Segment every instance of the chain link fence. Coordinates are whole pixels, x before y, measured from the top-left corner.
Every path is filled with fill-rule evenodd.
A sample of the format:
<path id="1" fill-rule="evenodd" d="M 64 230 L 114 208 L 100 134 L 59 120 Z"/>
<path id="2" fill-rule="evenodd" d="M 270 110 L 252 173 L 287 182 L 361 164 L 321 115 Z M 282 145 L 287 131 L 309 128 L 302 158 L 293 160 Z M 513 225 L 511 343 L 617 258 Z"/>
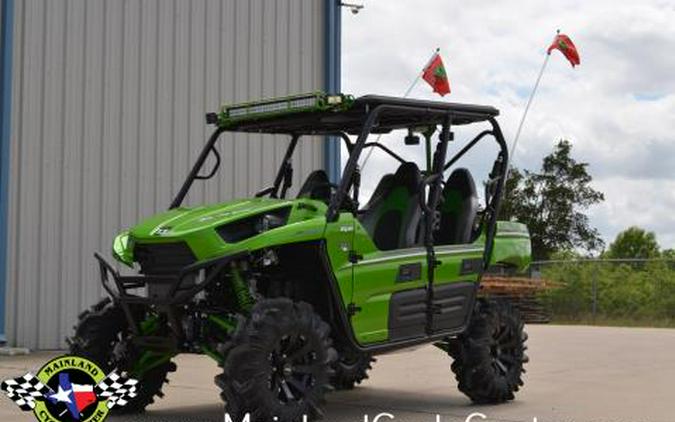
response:
<path id="1" fill-rule="evenodd" d="M 539 280 L 547 286 L 538 293 L 540 302 L 550 313 L 552 322 L 622 325 L 659 326 L 675 327 L 675 259 L 576 259 L 574 260 L 554 260 L 533 262 L 530 269 L 530 275 L 533 280 Z"/>

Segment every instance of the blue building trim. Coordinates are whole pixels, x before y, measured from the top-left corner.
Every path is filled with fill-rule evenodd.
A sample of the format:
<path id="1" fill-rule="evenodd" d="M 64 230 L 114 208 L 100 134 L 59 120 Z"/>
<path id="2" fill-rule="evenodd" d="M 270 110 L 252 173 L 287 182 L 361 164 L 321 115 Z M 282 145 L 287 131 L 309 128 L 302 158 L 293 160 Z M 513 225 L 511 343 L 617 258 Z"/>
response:
<path id="1" fill-rule="evenodd" d="M 14 13 L 14 0 L 2 0 L 0 20 L 2 19 L 0 38 L 0 343 L 5 343 L 5 307 L 6 299 L 8 240 L 8 203 L 10 152 L 10 139 L 12 68 L 13 27 Z"/>
<path id="2" fill-rule="evenodd" d="M 340 72 L 341 66 L 341 0 L 325 0 L 325 28 L 326 32 L 325 39 L 325 89 L 327 93 L 340 93 L 341 87 L 341 76 Z M 337 182 L 340 177 L 341 166 L 340 159 L 340 148 L 339 139 L 335 137 L 327 137 L 325 142 L 324 155 L 324 166 L 332 182 Z"/>

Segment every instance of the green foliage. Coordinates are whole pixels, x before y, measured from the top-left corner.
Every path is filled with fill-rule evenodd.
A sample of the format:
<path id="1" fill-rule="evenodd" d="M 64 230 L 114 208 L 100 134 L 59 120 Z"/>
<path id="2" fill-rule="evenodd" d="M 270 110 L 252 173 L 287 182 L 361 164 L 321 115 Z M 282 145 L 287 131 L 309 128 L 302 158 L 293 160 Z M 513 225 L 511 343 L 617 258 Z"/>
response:
<path id="1" fill-rule="evenodd" d="M 592 179 L 587 170 L 588 163 L 580 163 L 571 157 L 572 143 L 561 139 L 555 146 L 553 152 L 544 158 L 540 172 L 523 171 L 513 168 L 505 187 L 505 195 L 500 212 L 500 219 L 508 220 L 514 219 L 526 224 L 529 228 L 532 240 L 533 258 L 537 260 L 548 259 L 556 252 L 565 250 L 582 249 L 589 251 L 599 251 L 604 244 L 597 230 L 590 226 L 588 218 L 584 213 L 587 208 L 604 200 L 604 195 L 590 186 Z"/>
<path id="2" fill-rule="evenodd" d="M 656 240 L 655 234 L 635 226 L 633 226 L 619 233 L 614 241 L 610 245 L 606 255 L 610 258 L 633 259 L 642 259 L 655 258 L 660 256 L 659 250 L 659 246 Z"/>
<path id="3" fill-rule="evenodd" d="M 545 279 L 560 283 L 559 287 L 544 294 L 543 299 L 552 311 L 555 320 L 572 321 L 587 321 L 593 312 L 593 285 L 595 279 L 597 295 L 597 318 L 601 320 L 631 320 L 646 323 L 661 321 L 675 321 L 675 261 L 656 260 L 641 264 L 618 264 L 610 262 L 572 262 L 550 265 L 543 269 L 542 275 Z"/>

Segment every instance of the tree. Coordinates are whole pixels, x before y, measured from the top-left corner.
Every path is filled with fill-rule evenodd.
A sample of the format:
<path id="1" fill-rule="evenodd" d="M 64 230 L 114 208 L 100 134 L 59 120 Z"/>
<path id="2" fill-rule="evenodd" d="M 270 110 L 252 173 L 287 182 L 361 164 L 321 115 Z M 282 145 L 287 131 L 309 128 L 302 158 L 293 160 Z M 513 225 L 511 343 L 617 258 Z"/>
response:
<path id="1" fill-rule="evenodd" d="M 591 252 L 600 250 L 604 245 L 597 229 L 591 227 L 587 215 L 583 212 L 589 207 L 604 200 L 604 195 L 590 186 L 592 179 L 587 170 L 588 164 L 578 162 L 571 157 L 572 144 L 566 140 L 560 140 L 549 155 L 544 158 L 539 172 L 523 171 L 513 168 L 505 185 L 505 195 L 500 212 L 500 219 L 514 219 L 526 224 L 530 230 L 534 260 L 549 259 L 553 253 L 566 250 L 581 249 Z"/>
<path id="2" fill-rule="evenodd" d="M 635 226 L 632 226 L 618 234 L 615 240 L 610 245 L 606 254 L 609 258 L 622 259 L 643 259 L 656 258 L 660 256 L 659 247 L 654 233 Z"/>

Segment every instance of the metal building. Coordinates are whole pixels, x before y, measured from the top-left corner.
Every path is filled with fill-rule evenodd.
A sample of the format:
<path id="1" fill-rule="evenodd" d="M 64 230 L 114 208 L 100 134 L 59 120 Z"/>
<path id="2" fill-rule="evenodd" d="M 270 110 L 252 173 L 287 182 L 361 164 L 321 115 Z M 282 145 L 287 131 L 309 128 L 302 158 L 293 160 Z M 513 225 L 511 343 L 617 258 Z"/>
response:
<path id="1" fill-rule="evenodd" d="M 92 256 L 93 251 L 108 251 L 115 234 L 142 218 L 167 208 L 209 133 L 203 116 L 223 103 L 321 90 L 339 90 L 339 1 L 327 0 L 2 0 L 0 102 L 0 340 L 4 331 L 8 345 L 42 349 L 61 348 L 79 312 L 103 296 Z M 213 202 L 250 195 L 269 184 L 287 141 L 252 135 L 233 137 L 229 134 L 219 144 L 224 160 L 218 180 L 194 187 L 188 202 Z M 304 142 L 296 156 L 296 186 L 310 170 L 325 166 L 336 177 L 340 157 L 334 140 Z"/>

